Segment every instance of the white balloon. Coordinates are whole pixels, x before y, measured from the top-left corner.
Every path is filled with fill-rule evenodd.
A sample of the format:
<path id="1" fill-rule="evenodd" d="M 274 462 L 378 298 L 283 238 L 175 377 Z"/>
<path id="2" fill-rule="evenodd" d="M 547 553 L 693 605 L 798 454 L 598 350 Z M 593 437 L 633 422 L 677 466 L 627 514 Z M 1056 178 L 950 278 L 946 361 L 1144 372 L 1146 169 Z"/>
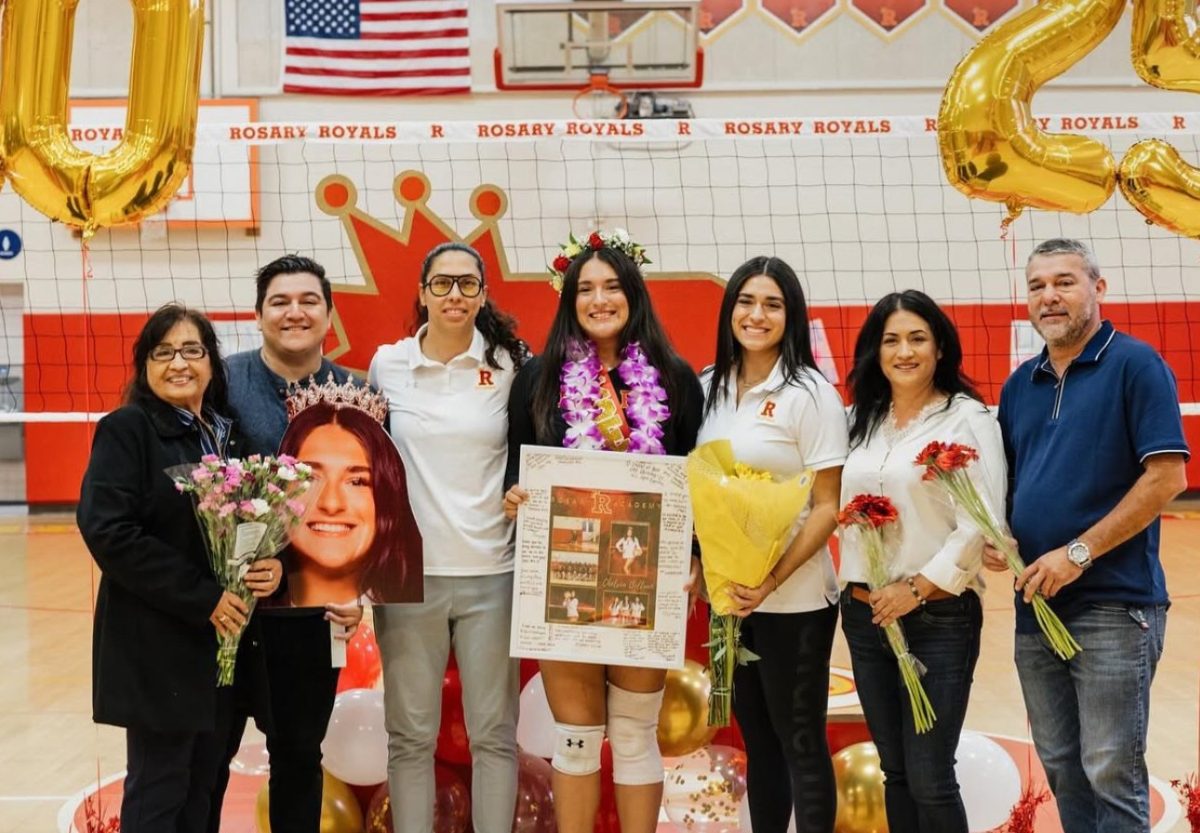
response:
<path id="1" fill-rule="evenodd" d="M 989 737 L 975 731 L 962 731 L 957 750 L 956 774 L 971 833 L 985 833 L 1003 824 L 1009 817 L 1012 807 L 1019 799 L 1022 787 L 1020 775 L 1015 762 L 1005 749 Z"/>
<path id="2" fill-rule="evenodd" d="M 385 726 L 383 692 L 371 689 L 351 689 L 337 695 L 322 746 L 323 764 L 330 774 L 347 784 L 358 785 L 372 785 L 384 782 L 387 778 L 388 738 Z"/>
<path id="3" fill-rule="evenodd" d="M 540 671 L 529 680 L 520 694 L 517 733 L 518 745 L 529 754 L 548 759 L 553 757 L 555 738 L 555 722 L 547 700 L 543 679 Z"/>
<path id="4" fill-rule="evenodd" d="M 243 742 L 243 743 L 230 763 L 230 771 L 237 774 L 251 776 L 260 776 L 269 773 L 269 755 L 264 742 Z"/>

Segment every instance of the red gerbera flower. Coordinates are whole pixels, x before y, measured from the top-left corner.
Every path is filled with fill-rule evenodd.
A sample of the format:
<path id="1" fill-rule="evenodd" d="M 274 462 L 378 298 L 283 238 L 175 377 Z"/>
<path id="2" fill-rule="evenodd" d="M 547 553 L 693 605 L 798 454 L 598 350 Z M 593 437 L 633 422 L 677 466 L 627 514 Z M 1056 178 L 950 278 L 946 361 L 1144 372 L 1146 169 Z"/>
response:
<path id="1" fill-rule="evenodd" d="M 868 525 L 879 528 L 898 519 L 898 511 L 887 496 L 879 495 L 861 494 L 856 496 L 839 512 L 838 521 L 839 525 Z"/>
<path id="2" fill-rule="evenodd" d="M 926 471 L 923 475 L 922 480 L 932 480 L 940 474 L 966 468 L 972 462 L 978 459 L 978 453 L 974 448 L 962 444 L 931 441 L 917 456 L 913 464 L 925 467 Z"/>

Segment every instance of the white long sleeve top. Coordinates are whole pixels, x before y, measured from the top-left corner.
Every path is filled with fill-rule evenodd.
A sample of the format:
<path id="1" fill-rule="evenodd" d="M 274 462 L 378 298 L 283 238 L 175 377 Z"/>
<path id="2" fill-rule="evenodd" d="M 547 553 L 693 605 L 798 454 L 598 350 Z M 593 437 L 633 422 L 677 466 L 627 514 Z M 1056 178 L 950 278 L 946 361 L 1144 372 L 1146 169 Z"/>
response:
<path id="1" fill-rule="evenodd" d="M 888 415 L 866 442 L 852 448 L 844 464 L 842 479 L 842 506 L 858 494 L 881 494 L 889 497 L 899 514 L 898 528 L 887 536 L 890 560 L 889 579 L 894 581 L 920 574 L 940 588 L 957 596 L 967 589 L 982 591 L 982 533 L 963 511 L 957 508 L 942 485 L 921 479 L 925 469 L 913 463 L 929 441 L 961 443 L 977 449 L 980 458 L 969 466 L 968 474 L 997 519 L 1003 520 L 1007 472 L 1000 427 L 992 412 L 976 400 L 958 394 L 947 405 L 944 399 L 927 407 L 901 430 L 896 429 Z M 841 530 L 839 582 L 867 582 L 868 570 L 859 535 Z"/>

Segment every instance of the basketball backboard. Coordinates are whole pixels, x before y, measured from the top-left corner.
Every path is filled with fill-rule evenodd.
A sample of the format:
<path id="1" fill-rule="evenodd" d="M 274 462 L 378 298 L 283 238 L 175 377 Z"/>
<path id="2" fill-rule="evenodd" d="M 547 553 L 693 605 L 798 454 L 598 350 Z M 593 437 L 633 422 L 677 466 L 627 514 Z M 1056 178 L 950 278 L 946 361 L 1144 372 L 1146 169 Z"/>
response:
<path id="1" fill-rule="evenodd" d="M 495 54 L 496 86 L 502 90 L 535 90 L 578 89 L 603 76 L 606 86 L 618 89 L 698 88 L 702 83 L 703 56 L 698 39 L 698 19 L 700 0 L 678 0 L 671 2 L 640 0 L 597 2 L 582 0 L 578 2 L 502 2 L 497 4 L 497 48 Z"/>

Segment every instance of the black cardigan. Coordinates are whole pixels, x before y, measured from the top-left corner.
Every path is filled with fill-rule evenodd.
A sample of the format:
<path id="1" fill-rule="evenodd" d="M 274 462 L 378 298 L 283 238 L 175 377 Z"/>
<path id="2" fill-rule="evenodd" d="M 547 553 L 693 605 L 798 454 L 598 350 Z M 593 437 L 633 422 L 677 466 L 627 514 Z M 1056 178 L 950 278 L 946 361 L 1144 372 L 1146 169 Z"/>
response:
<path id="1" fill-rule="evenodd" d="M 164 470 L 174 465 L 199 462 L 202 454 L 197 427 L 185 427 L 169 405 L 158 400 L 124 406 L 99 420 L 77 510 L 77 522 L 83 538 L 102 573 L 96 605 L 93 640 L 93 717 L 96 722 L 166 732 L 213 731 L 216 708 L 216 632 L 209 619 L 223 592 L 212 571 L 190 497 L 179 493 Z M 235 431 L 227 449 L 229 456 L 238 456 L 240 443 Z"/>
<path id="2" fill-rule="evenodd" d="M 521 445 L 547 445 L 560 446 L 568 428 L 560 410 L 554 416 L 551 443 L 540 443 L 536 435 L 535 423 L 531 410 L 532 399 L 542 373 L 543 363 L 541 357 L 534 357 L 524 365 L 514 380 L 510 393 L 508 412 L 509 419 L 507 464 L 504 485 L 505 489 L 518 482 Z M 663 426 L 664 434 L 662 439 L 667 455 L 686 455 L 694 448 L 703 416 L 703 389 L 694 371 L 680 359 L 674 366 L 665 371 L 672 374 L 677 401 L 669 402 L 671 414 Z M 627 388 L 615 372 L 610 374 L 614 388 L 618 395 Z"/>

